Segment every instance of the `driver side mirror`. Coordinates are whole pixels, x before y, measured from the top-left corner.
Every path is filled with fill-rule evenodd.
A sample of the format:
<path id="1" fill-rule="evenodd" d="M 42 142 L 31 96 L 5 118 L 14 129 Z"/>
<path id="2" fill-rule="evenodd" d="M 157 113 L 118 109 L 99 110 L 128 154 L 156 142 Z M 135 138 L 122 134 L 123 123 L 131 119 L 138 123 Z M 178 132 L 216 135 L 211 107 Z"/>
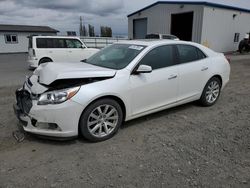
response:
<path id="1" fill-rule="evenodd" d="M 135 73 L 139 74 L 142 73 L 151 73 L 152 71 L 152 67 L 147 65 L 140 65 L 135 72 Z"/>

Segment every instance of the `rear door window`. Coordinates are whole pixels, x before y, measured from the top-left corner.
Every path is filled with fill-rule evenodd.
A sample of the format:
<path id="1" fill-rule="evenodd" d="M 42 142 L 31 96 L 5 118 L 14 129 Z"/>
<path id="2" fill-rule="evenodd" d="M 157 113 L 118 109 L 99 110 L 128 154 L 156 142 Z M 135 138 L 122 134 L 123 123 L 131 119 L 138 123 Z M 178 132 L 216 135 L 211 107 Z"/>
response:
<path id="1" fill-rule="evenodd" d="M 54 39 L 54 47 L 57 48 L 66 48 L 65 39 Z"/>
<path id="2" fill-rule="evenodd" d="M 162 38 L 165 39 L 172 39 L 170 40 L 176 39 L 176 37 L 171 35 L 162 35 Z"/>
<path id="3" fill-rule="evenodd" d="M 82 44 L 79 40 L 73 39 L 66 39 L 66 44 L 67 48 L 82 48 Z"/>
<path id="4" fill-rule="evenodd" d="M 206 57 L 204 53 L 199 49 L 196 47 L 189 45 L 177 45 L 177 48 L 179 56 L 179 62 L 182 63 L 186 63 L 200 60 L 205 58 Z"/>
<path id="5" fill-rule="evenodd" d="M 159 39 L 160 38 L 159 34 L 150 34 L 146 35 L 145 39 Z"/>

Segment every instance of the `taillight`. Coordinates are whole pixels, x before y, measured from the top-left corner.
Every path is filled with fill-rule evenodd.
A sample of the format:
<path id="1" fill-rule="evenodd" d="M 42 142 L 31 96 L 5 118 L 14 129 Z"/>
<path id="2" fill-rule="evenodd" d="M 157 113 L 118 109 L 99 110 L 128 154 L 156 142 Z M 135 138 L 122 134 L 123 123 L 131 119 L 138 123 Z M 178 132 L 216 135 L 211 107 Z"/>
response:
<path id="1" fill-rule="evenodd" d="M 36 56 L 35 51 L 35 49 L 33 49 L 32 51 L 33 53 L 34 58 Z"/>

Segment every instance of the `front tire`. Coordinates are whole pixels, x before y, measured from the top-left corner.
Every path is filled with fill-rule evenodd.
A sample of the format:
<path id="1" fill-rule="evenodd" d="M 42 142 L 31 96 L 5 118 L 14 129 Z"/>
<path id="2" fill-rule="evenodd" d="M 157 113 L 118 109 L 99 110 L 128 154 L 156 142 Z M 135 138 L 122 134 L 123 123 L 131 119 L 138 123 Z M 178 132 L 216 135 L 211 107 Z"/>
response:
<path id="1" fill-rule="evenodd" d="M 123 113 L 121 107 L 118 102 L 114 101 L 116 100 L 105 98 L 107 99 L 101 99 L 96 101 L 88 106 L 83 113 L 81 117 L 79 126 L 81 134 L 87 139 L 90 141 L 95 142 L 103 141 L 108 139 L 112 137 L 116 134 L 120 127 L 122 123 L 123 119 Z"/>
<path id="2" fill-rule="evenodd" d="M 217 101 L 220 95 L 221 91 L 221 86 L 222 84 L 219 78 L 215 77 L 212 77 L 207 83 L 204 89 L 201 97 L 199 101 L 203 106 L 210 106 L 214 105 Z"/>

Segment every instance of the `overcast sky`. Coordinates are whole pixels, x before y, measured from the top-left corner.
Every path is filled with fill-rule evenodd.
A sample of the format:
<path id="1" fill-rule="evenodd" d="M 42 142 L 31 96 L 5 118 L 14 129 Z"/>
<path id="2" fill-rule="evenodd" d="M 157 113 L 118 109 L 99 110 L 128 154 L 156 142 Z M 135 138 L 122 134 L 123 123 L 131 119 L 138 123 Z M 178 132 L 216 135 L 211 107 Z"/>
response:
<path id="1" fill-rule="evenodd" d="M 127 15 L 133 12 L 157 1 L 158 0 L 0 0 L 0 24 L 18 24 L 41 25 L 47 25 L 59 30 L 64 34 L 67 30 L 79 31 L 79 17 L 83 16 L 85 23 L 94 25 L 98 33 L 99 31 L 99 26 L 104 25 L 111 26 L 113 30 L 113 33 L 120 34 L 127 34 Z M 207 0 L 207 1 L 250 9 L 250 0 Z M 199 0 L 191 0 L 195 2 Z"/>

